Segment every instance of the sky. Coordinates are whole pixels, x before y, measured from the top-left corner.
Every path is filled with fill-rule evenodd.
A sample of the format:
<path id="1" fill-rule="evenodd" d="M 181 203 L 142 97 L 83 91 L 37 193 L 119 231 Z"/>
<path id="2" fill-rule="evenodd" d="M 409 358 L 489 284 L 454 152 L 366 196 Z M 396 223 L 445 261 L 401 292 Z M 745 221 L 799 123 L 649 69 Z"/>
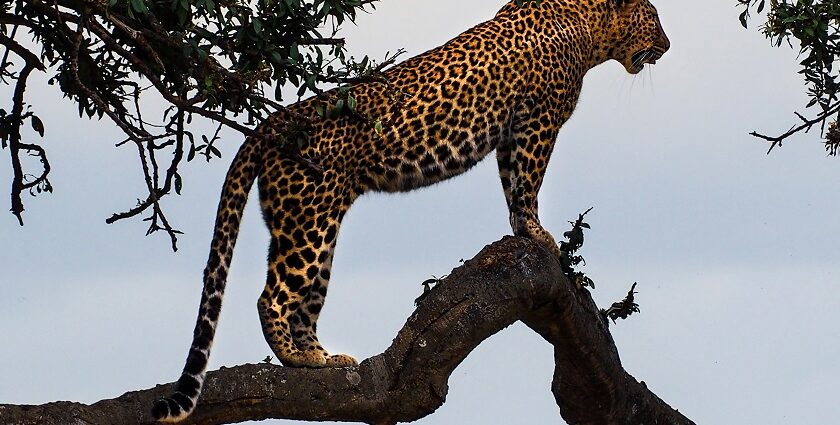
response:
<path id="1" fill-rule="evenodd" d="M 772 48 L 753 24 L 750 30 L 741 29 L 733 0 L 654 1 L 673 48 L 653 67 L 633 77 L 614 61 L 589 72 L 577 110 L 561 132 L 540 197 L 540 220 L 559 237 L 579 213 L 592 206 L 584 248 L 585 272 L 597 283 L 592 295 L 601 307 L 621 298 L 635 281 L 641 313 L 611 327 L 625 369 L 666 401 L 699 424 L 840 424 L 836 383 L 840 378 L 840 328 L 835 316 L 840 307 L 838 256 L 840 159 L 826 157 L 816 133 L 796 137 L 768 155 L 766 144 L 748 135 L 753 129 L 773 134 L 786 130 L 807 101 L 794 50 Z M 30 82 L 29 99 L 47 127 L 43 142 L 51 158 L 54 195 L 24 198 L 26 226 L 19 227 L 10 212 L 0 215 L 0 403 L 41 403 L 57 400 L 91 402 L 178 379 L 190 341 L 223 173 L 243 137 L 229 131 L 222 145 L 223 160 L 183 167 L 183 196 L 168 198 L 164 205 L 173 224 L 184 232 L 174 255 L 164 234 L 145 237 L 145 223 L 135 219 L 106 226 L 104 218 L 133 205 L 144 189 L 136 151 L 112 146 L 121 136 L 111 123 L 79 120 L 74 106 L 41 78 Z M 510 231 L 505 204 L 492 157 L 467 174 L 426 189 L 398 195 L 367 194 L 352 207 L 341 228 L 328 299 L 319 323 L 319 337 L 328 350 L 366 358 L 384 351 L 410 314 L 424 279 L 443 275 Z M 552 347 L 522 324 L 516 324 L 483 342 L 452 375 L 446 404 L 419 424 L 563 423 L 550 390 L 553 367 Z M 405 47 L 408 57 L 434 47 L 493 15 L 502 1 L 384 1 L 343 32 L 353 54 L 378 56 Z M 246 210 L 209 368 L 261 361 L 270 351 L 261 334 L 255 304 L 264 284 L 267 235 L 255 201 Z M 0 182 L 10 182 L 12 173 L 8 160 L 0 161 Z M 8 195 L 1 196 L 0 212 L 10 209 Z"/>

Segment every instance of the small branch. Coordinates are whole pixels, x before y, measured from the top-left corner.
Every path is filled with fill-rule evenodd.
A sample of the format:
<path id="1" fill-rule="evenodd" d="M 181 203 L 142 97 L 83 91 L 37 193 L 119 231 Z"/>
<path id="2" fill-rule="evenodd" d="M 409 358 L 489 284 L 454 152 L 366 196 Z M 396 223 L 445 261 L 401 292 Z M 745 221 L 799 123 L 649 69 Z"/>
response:
<path id="1" fill-rule="evenodd" d="M 37 186 L 42 183 L 47 181 L 48 174 L 51 170 L 51 167 L 47 158 L 45 149 L 39 145 L 19 143 L 19 149 L 31 151 L 35 151 L 39 157 L 43 168 L 41 175 L 32 181 L 23 185 L 21 190 L 26 190 Z"/>
<path id="2" fill-rule="evenodd" d="M 252 136 L 256 134 L 254 130 L 226 117 L 225 115 L 211 111 L 194 105 L 206 100 L 201 96 L 186 100 L 171 94 L 165 85 L 159 79 L 156 72 L 149 68 L 147 63 L 128 51 L 123 45 L 112 38 L 109 31 L 93 20 L 83 20 L 74 16 L 60 13 L 47 6 L 39 8 L 39 10 L 55 19 L 73 19 L 80 28 L 85 27 L 98 37 L 109 49 L 118 54 L 130 63 L 134 71 L 148 79 L 165 100 L 187 112 L 194 113 L 223 124 L 240 132 L 247 136 Z M 130 137 L 147 136 L 138 133 L 137 129 L 127 123 L 114 113 L 105 101 L 100 98 L 94 91 L 84 86 L 78 78 L 78 58 L 82 34 L 79 31 L 75 37 L 77 43 L 72 52 L 71 62 L 74 72 L 75 85 L 89 98 L 113 121 Z"/>
<path id="3" fill-rule="evenodd" d="M 20 159 L 21 142 L 20 129 L 23 119 L 24 92 L 25 93 L 27 80 L 32 70 L 36 68 L 32 63 L 26 62 L 18 77 L 13 96 L 13 107 L 9 121 L 11 125 L 9 139 L 9 143 L 13 172 L 13 177 L 11 195 L 11 211 L 17 218 L 22 227 L 24 224 L 22 216 L 24 209 L 21 197 L 21 194 L 24 189 L 23 177 L 24 175 Z"/>
<path id="4" fill-rule="evenodd" d="M 614 324 L 617 319 L 627 319 L 631 314 L 640 312 L 639 306 L 634 299 L 636 294 L 635 289 L 638 283 L 634 283 L 625 298 L 621 301 L 613 303 L 607 310 L 601 310 L 603 318 L 612 320 Z"/>
<path id="5" fill-rule="evenodd" d="M 464 263 L 430 291 L 385 352 L 364 361 L 357 367 L 333 369 L 306 369 L 288 368 L 265 363 L 244 365 L 210 372 L 196 411 L 182 423 L 208 425 L 277 418 L 316 421 L 340 421 L 385 424 L 414 421 L 430 414 L 444 403 L 448 390 L 448 378 L 465 357 L 481 342 L 520 319 L 553 345 L 556 367 L 552 389 L 562 417 L 568 424 L 648 424 L 693 425 L 692 421 L 673 409 L 623 369 L 613 340 L 588 291 L 577 289 L 563 274 L 558 263 L 541 244 L 522 238 L 507 237 L 486 247 L 473 259 Z M 153 401 L 170 393 L 174 384 L 165 384 L 89 405 L 69 402 L 50 403 L 38 406 L 0 405 L 3 418 L 18 425 L 97 424 L 151 424 L 150 409 Z M 521 353 L 526 358 L 534 353 Z"/>
<path id="6" fill-rule="evenodd" d="M 146 210 L 150 206 L 154 203 L 155 198 L 150 194 L 149 197 L 142 201 L 138 200 L 138 204 L 133 208 L 127 211 L 120 213 L 116 213 L 112 214 L 112 216 L 105 220 L 106 224 L 112 224 L 120 220 L 136 216 L 140 214 Z"/>
<path id="7" fill-rule="evenodd" d="M 104 16 L 109 21 L 116 27 L 124 31 L 128 36 L 132 38 L 135 43 L 142 48 L 144 52 L 150 56 L 161 70 L 165 69 L 165 65 L 158 55 L 155 49 L 150 46 L 143 37 L 142 32 L 134 29 L 124 23 L 114 15 L 107 12 Z"/>
<path id="8" fill-rule="evenodd" d="M 793 126 L 786 132 L 778 136 L 773 137 L 762 134 L 755 131 L 751 132 L 750 135 L 767 141 L 772 143 L 768 150 L 768 154 L 777 146 L 781 147 L 784 140 L 793 135 L 802 131 L 806 133 L 810 131 L 813 127 L 815 125 L 823 123 L 831 116 L 840 112 L 840 103 L 836 103 L 812 119 L 808 119 L 802 115 L 795 112 L 797 116 L 803 123 L 797 126 Z"/>
<path id="9" fill-rule="evenodd" d="M 24 208 L 21 196 L 23 191 L 46 180 L 50 170 L 49 162 L 47 161 L 45 151 L 38 145 L 21 143 L 20 128 L 23 122 L 24 95 L 28 78 L 32 71 L 36 69 L 45 71 L 45 67 L 37 56 L 13 39 L 17 27 L 20 23 L 16 22 L 10 37 L 0 33 L 0 43 L 7 48 L 1 66 L 5 66 L 6 56 L 9 51 L 13 52 L 24 60 L 24 65 L 17 78 L 12 100 L 13 104 L 12 111 L 8 118 L 9 130 L 9 143 L 13 174 L 11 193 L 11 211 L 17 218 L 20 225 L 24 225 L 22 215 Z M 42 174 L 32 183 L 23 183 L 24 175 L 20 158 L 21 150 L 35 150 L 40 154 L 43 167 Z"/>
<path id="10" fill-rule="evenodd" d="M 29 27 L 33 27 L 35 26 L 32 22 L 27 19 L 20 16 L 14 14 L 4 13 L 0 13 L 0 24 L 5 25 L 20 25 Z"/>
<path id="11" fill-rule="evenodd" d="M 37 55 L 36 55 L 21 45 L 11 38 L 3 34 L 0 34 L 0 44 L 6 47 L 24 60 L 27 65 L 35 69 L 42 71 L 46 71 L 45 67 Z"/>
<path id="12" fill-rule="evenodd" d="M 296 44 L 303 45 L 342 45 L 346 44 L 345 38 L 313 38 L 306 40 L 298 40 Z"/>
<path id="13" fill-rule="evenodd" d="M 173 251 L 177 251 L 177 234 L 180 234 L 181 232 L 172 228 L 165 216 L 160 205 L 160 198 L 167 193 L 156 188 L 156 183 L 151 175 L 145 150 L 142 143 L 136 143 L 145 181 L 150 195 L 149 199 L 153 208 L 152 215 L 145 220 L 152 222 L 146 234 L 147 236 L 156 231 L 162 229 L 166 231 L 170 238 L 171 244 Z M 162 223 L 163 227 L 157 225 L 158 220 Z"/>

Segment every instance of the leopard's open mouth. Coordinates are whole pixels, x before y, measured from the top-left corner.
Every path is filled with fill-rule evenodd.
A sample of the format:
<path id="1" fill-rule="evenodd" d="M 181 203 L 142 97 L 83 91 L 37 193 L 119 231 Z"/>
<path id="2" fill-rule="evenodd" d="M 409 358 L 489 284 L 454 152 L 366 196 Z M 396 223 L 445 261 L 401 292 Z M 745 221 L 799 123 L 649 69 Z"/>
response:
<path id="1" fill-rule="evenodd" d="M 644 49 L 634 54 L 631 59 L 633 71 L 640 72 L 644 67 L 645 64 L 653 64 L 664 55 L 665 51 L 655 46 L 650 48 Z"/>

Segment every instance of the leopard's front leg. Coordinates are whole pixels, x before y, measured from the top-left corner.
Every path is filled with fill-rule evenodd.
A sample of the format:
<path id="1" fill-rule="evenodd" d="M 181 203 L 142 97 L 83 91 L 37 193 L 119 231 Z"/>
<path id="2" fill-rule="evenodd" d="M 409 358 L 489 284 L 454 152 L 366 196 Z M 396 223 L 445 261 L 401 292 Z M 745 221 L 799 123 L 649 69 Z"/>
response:
<path id="1" fill-rule="evenodd" d="M 554 238 L 540 223 L 538 215 L 538 194 L 559 129 L 559 124 L 553 124 L 558 120 L 547 111 L 542 111 L 538 109 L 529 111 L 525 117 L 517 117 L 511 125 L 509 138 L 497 147 L 497 158 L 502 184 L 509 210 L 511 227 L 515 235 L 527 237 L 542 242 L 559 259 L 562 253 Z"/>

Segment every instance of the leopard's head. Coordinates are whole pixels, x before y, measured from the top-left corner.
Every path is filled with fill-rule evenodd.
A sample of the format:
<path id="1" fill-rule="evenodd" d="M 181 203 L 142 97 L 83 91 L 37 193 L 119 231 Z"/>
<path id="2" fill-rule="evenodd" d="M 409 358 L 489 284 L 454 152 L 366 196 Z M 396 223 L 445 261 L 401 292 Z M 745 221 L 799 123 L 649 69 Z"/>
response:
<path id="1" fill-rule="evenodd" d="M 610 44 L 607 48 L 608 54 L 608 59 L 614 59 L 620 62 L 630 74 L 638 74 L 646 64 L 654 64 L 670 47 L 670 42 L 663 29 L 656 8 L 647 0 L 606 0 L 606 6 L 608 10 L 608 28 L 605 28 Z"/>

